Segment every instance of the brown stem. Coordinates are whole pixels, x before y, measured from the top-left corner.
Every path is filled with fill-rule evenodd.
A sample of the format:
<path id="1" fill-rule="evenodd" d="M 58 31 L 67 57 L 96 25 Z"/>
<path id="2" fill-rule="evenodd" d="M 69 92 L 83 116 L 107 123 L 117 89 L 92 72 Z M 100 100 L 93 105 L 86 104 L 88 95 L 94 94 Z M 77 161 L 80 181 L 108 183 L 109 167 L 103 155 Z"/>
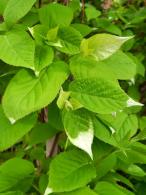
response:
<path id="1" fill-rule="evenodd" d="M 81 15 L 82 19 L 81 17 L 82 24 L 84 22 L 85 12 L 85 4 L 84 0 L 82 0 L 82 10 Z"/>

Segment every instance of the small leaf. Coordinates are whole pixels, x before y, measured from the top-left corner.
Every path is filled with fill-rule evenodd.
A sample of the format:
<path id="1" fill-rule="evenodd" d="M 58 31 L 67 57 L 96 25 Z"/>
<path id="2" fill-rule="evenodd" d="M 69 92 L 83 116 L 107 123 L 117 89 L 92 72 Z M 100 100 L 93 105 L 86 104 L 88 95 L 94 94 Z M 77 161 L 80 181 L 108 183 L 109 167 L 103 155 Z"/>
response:
<path id="1" fill-rule="evenodd" d="M 85 10 L 86 18 L 87 16 L 87 21 L 92 20 L 90 19 L 94 19 L 101 15 L 101 13 L 98 9 L 97 11 L 96 8 L 94 6 L 88 5 Z"/>
<path id="2" fill-rule="evenodd" d="M 95 79 L 97 78 L 90 78 L 88 79 L 79 79 L 75 81 L 73 81 L 70 85 L 71 96 L 79 101 L 83 106 L 91 111 L 98 113 L 105 114 L 120 110 L 126 107 L 126 102 L 128 98 L 128 97 L 120 87 L 112 82 L 106 80 L 102 78 Z"/>
<path id="3" fill-rule="evenodd" d="M 0 59 L 6 63 L 12 65 L 16 66 L 20 66 L 32 69 L 33 71 L 34 69 L 34 60 L 35 46 L 34 42 L 31 38 L 25 31 L 16 30 L 12 30 L 7 32 L 3 35 L 0 35 Z"/>
<path id="4" fill-rule="evenodd" d="M 31 8 L 36 1 L 37 0 L 31 0 L 27 1 L 21 0 L 17 1 L 19 0 L 9 0 L 6 7 L 4 11 L 4 19 L 7 25 L 10 26 L 17 22 L 20 19 L 27 14 L 27 13 Z"/>
<path id="5" fill-rule="evenodd" d="M 73 150 L 71 151 L 70 151 L 62 153 L 55 157 L 55 158 L 51 163 L 49 173 L 49 188 L 52 189 L 53 192 L 61 192 L 70 191 L 83 187 L 93 179 L 96 175 L 96 171 L 90 160 L 90 159 L 87 154 L 79 150 Z"/>
<path id="6" fill-rule="evenodd" d="M 72 27 L 62 27 L 64 28 L 60 28 L 58 32 L 58 36 L 60 41 L 61 46 L 56 48 L 58 49 L 58 50 L 64 53 L 71 54 L 71 55 L 76 54 L 80 52 L 80 45 L 82 38 L 81 33 L 76 30 Z"/>
<path id="7" fill-rule="evenodd" d="M 69 25 L 71 22 L 73 18 L 73 13 L 71 9 L 70 8 L 57 3 L 51 3 L 47 5 L 42 7 L 39 11 L 40 22 L 45 25 L 49 27 L 49 28 L 53 28 L 57 26 L 69 26 Z"/>
<path id="8" fill-rule="evenodd" d="M 83 150 L 88 153 L 91 158 L 93 159 L 93 156 L 91 146 L 93 141 L 94 133 L 91 113 L 90 113 L 84 109 L 77 109 L 79 110 L 72 111 L 68 111 L 64 113 L 63 118 L 64 126 L 68 137 L 72 144 Z"/>
<path id="9" fill-rule="evenodd" d="M 63 82 L 67 79 L 68 75 L 68 69 L 67 65 L 63 62 L 62 61 L 58 61 L 53 63 L 47 68 L 43 70 L 37 78 L 30 72 L 26 70 L 20 70 L 14 77 L 10 82 L 5 92 L 3 99 L 3 105 L 4 111 L 7 117 L 12 119 L 17 120 L 46 106 L 53 101 L 60 89 Z"/>
<path id="10" fill-rule="evenodd" d="M 107 58 L 117 51 L 122 45 L 125 42 L 131 38 L 133 37 L 119 37 L 114 35 L 106 34 L 97 34 L 87 39 L 83 39 L 82 43 L 81 44 L 81 52 L 82 52 L 84 56 L 86 56 L 90 55 L 94 57 L 97 61 L 102 60 Z"/>

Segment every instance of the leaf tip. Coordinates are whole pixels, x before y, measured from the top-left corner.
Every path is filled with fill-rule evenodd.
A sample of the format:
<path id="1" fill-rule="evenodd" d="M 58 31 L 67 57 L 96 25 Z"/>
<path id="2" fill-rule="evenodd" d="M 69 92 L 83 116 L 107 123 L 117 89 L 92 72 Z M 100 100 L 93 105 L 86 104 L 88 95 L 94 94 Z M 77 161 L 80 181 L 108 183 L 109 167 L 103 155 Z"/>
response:
<path id="1" fill-rule="evenodd" d="M 13 124 L 17 121 L 13 118 L 12 117 L 8 118 L 11 124 Z"/>
<path id="2" fill-rule="evenodd" d="M 138 106 L 144 106 L 144 104 L 137 102 L 131 98 L 130 97 L 127 101 L 127 107 Z"/>
<path id="3" fill-rule="evenodd" d="M 45 191 L 44 195 L 47 195 L 53 193 L 53 189 L 49 187 L 47 187 Z"/>

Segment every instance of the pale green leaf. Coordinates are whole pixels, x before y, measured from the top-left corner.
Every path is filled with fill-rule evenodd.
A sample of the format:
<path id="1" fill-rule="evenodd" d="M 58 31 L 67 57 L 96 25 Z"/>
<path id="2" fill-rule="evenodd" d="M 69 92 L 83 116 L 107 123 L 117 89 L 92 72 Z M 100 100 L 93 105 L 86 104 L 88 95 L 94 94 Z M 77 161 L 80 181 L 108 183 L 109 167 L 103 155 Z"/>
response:
<path id="1" fill-rule="evenodd" d="M 2 107 L 0 107 L 0 119 L 1 117 L 0 124 L 1 127 L 0 132 L 1 137 L 0 140 L 0 151 L 2 151 L 9 148 L 10 147 L 18 141 L 27 133 L 31 130 L 34 125 L 36 121 L 36 116 L 34 115 L 29 116 L 21 120 L 20 120 L 14 124 L 11 124 L 9 120 L 6 117 L 3 112 Z"/>
<path id="2" fill-rule="evenodd" d="M 31 0 L 27 1 L 21 0 L 9 0 L 6 7 L 4 11 L 4 19 L 7 25 L 10 26 L 17 22 L 20 19 L 27 14 L 27 13 L 31 8 L 36 1 L 37 0 Z"/>
<path id="3" fill-rule="evenodd" d="M 43 70 L 37 78 L 30 72 L 26 70 L 20 70 L 14 77 L 10 82 L 5 92 L 3 99 L 3 107 L 6 115 L 10 120 L 14 120 L 15 121 L 27 115 L 32 112 L 36 111 L 46 106 L 53 101 L 62 85 L 67 78 L 68 76 L 68 70 L 67 66 L 64 62 L 60 61 L 52 63 L 48 68 L 47 68 Z"/>
<path id="4" fill-rule="evenodd" d="M 38 45 L 36 46 L 35 55 L 34 65 L 35 67 L 35 74 L 38 76 L 41 70 L 43 69 L 52 63 L 54 55 L 53 50 L 52 48 L 46 45 Z"/>
<path id="5" fill-rule="evenodd" d="M 93 179 L 96 175 L 96 171 L 92 163 L 91 162 L 90 157 L 83 152 L 79 150 L 74 150 L 66 152 L 65 152 L 58 155 L 51 163 L 49 173 L 49 188 L 52 189 L 53 192 L 60 192 L 71 191 L 81 187 L 83 187 Z"/>
<path id="6" fill-rule="evenodd" d="M 94 57 L 97 61 L 102 60 L 107 58 L 117 51 L 121 47 L 123 43 L 130 39 L 132 37 L 119 37 L 114 35 L 106 34 L 97 34 L 87 39 L 84 39 L 81 44 L 81 51 L 85 57 L 86 56 L 90 55 Z"/>
<path id="7" fill-rule="evenodd" d="M 126 102 L 128 98 L 128 97 L 120 87 L 112 82 L 106 81 L 105 79 L 101 78 L 95 79 L 97 78 L 91 78 L 89 79 L 79 79 L 75 81 L 73 81 L 70 85 L 71 96 L 79 101 L 83 106 L 91 111 L 98 113 L 105 114 L 120 110 L 126 107 Z"/>
<path id="8" fill-rule="evenodd" d="M 73 18 L 73 12 L 70 8 L 57 3 L 51 3 L 47 5 L 42 7 L 39 11 L 40 22 L 45 25 L 49 27 L 50 28 L 52 28 L 58 26 L 69 26 L 69 25 L 71 22 Z"/>
<path id="9" fill-rule="evenodd" d="M 92 121 L 92 117 L 91 113 L 84 109 L 77 109 L 79 110 L 71 111 L 66 111 L 63 115 L 64 129 L 65 127 L 66 133 L 67 135 L 72 144 L 83 150 L 89 154 L 92 159 L 93 157 L 92 150 L 91 148 L 93 140 L 94 134 L 93 124 Z"/>
<path id="10" fill-rule="evenodd" d="M 34 60 L 35 46 L 34 42 L 31 38 L 26 32 L 18 30 L 12 30 L 7 32 L 3 35 L 0 35 L 0 59 L 4 61 L 5 63 L 16 66 L 20 66 L 32 69 L 34 70 Z"/>
<path id="11" fill-rule="evenodd" d="M 17 186 L 17 190 L 19 190 L 20 189 L 24 179 L 27 180 L 28 178 L 28 180 L 33 177 L 34 169 L 34 167 L 32 163 L 26 160 L 25 160 L 18 158 L 14 158 L 7 161 L 0 166 L 0 192 L 6 191 L 7 190 L 11 190 L 12 188 Z"/>

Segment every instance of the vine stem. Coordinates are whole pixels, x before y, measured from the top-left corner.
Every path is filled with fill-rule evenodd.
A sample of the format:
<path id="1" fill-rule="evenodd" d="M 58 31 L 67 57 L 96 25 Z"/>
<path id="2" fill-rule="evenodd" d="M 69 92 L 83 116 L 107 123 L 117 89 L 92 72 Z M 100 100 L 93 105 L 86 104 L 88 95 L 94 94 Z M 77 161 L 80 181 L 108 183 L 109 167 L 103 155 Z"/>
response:
<path id="1" fill-rule="evenodd" d="M 42 2 L 42 0 L 39 0 L 38 3 L 38 7 L 41 8 Z"/>

